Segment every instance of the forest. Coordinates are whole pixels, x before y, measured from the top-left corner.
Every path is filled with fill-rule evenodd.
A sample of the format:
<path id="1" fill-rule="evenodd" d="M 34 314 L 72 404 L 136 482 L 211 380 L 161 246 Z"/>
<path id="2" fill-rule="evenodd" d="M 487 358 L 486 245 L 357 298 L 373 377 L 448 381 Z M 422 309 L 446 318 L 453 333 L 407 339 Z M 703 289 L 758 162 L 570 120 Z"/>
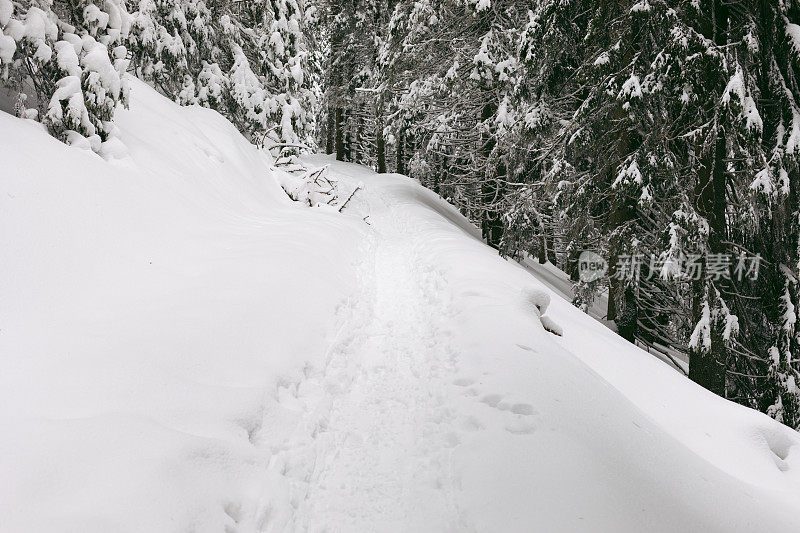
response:
<path id="1" fill-rule="evenodd" d="M 447 200 L 480 227 L 485 241 L 510 260 L 529 256 L 554 264 L 572 276 L 575 306 L 587 311 L 601 294 L 607 295 L 605 318 L 626 340 L 689 358 L 688 377 L 714 393 L 763 412 L 796 430 L 800 425 L 800 308 L 800 3 L 796 0 L 255 0 L 0 0 L 0 109 L 43 124 L 54 137 L 106 157 L 118 148 L 115 110 L 128 104 L 129 76 L 138 77 L 175 102 L 212 108 L 232 122 L 250 141 L 286 161 L 303 152 L 320 151 L 376 170 L 408 175 Z M 581 254 L 597 253 L 609 266 L 604 276 L 581 276 Z"/>

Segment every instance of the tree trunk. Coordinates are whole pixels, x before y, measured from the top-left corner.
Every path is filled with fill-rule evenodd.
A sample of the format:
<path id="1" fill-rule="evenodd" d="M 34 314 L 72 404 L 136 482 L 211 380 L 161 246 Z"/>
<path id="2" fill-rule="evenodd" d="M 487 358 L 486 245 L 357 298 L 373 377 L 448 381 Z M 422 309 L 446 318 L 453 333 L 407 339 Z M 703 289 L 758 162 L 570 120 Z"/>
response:
<path id="1" fill-rule="evenodd" d="M 725 217 L 727 203 L 725 161 L 726 151 L 726 141 L 724 132 L 717 128 L 713 130 L 716 136 L 711 147 L 701 156 L 703 160 L 697 171 L 697 180 L 695 184 L 695 200 L 697 212 L 709 222 L 708 252 L 714 254 L 726 253 L 727 249 L 724 243 L 727 233 L 727 223 Z M 712 322 L 711 327 L 711 345 L 709 349 L 690 349 L 689 374 L 690 379 L 720 396 L 725 396 L 726 370 L 728 351 L 725 343 Z M 719 297 L 717 290 L 709 280 L 703 279 L 693 285 L 692 316 L 695 326 L 701 318 L 704 302 L 713 310 Z M 728 8 L 723 0 L 713 0 L 709 31 L 715 43 L 723 47 L 727 42 Z M 722 288 L 725 278 L 715 281 Z M 713 78 L 718 73 L 710 72 L 709 76 Z M 703 278 L 707 277 L 703 268 Z"/>
<path id="2" fill-rule="evenodd" d="M 335 109 L 329 106 L 328 109 L 326 127 L 326 145 L 325 152 L 329 155 L 334 153 L 335 149 L 336 127 L 336 113 Z"/>
<path id="3" fill-rule="evenodd" d="M 386 168 L 385 147 L 385 142 L 382 129 L 383 129 L 382 121 L 379 121 L 378 128 L 376 134 L 377 168 L 377 173 L 384 173 L 388 170 Z"/>
<path id="4" fill-rule="evenodd" d="M 375 133 L 376 137 L 376 147 L 377 169 L 377 173 L 384 173 L 387 171 L 386 166 L 385 141 L 383 129 L 384 129 L 383 110 L 382 100 L 379 99 L 379 102 L 377 106 L 376 121 L 376 129 Z"/>
<path id="5" fill-rule="evenodd" d="M 365 163 L 364 142 L 364 119 L 362 114 L 358 112 L 356 119 L 355 139 L 352 146 L 352 154 L 351 161 L 361 164 Z"/>
<path id="6" fill-rule="evenodd" d="M 726 200 L 725 152 L 726 144 L 724 136 L 719 135 L 706 159 L 706 163 L 698 174 L 698 212 L 708 220 L 709 228 L 708 248 L 711 254 L 727 253 L 727 247 L 723 244 L 727 231 L 725 216 Z M 709 350 L 690 349 L 690 379 L 720 396 L 725 396 L 726 371 L 728 352 L 726 344 L 719 333 L 718 327 L 711 323 L 711 345 Z M 693 320 L 696 325 L 701 317 L 704 302 L 713 310 L 717 296 L 717 289 L 709 280 L 701 279 L 701 286 L 693 290 Z M 725 278 L 714 281 L 723 290 L 727 284 Z"/>
<path id="7" fill-rule="evenodd" d="M 483 207 L 482 230 L 483 236 L 489 246 L 499 250 L 503 234 L 504 227 L 501 215 L 496 206 L 502 197 L 502 187 L 500 183 L 497 179 L 486 179 L 482 185 Z M 505 175 L 505 166 L 501 164 L 496 167 L 495 174 L 495 178 Z"/>
<path id="8" fill-rule="evenodd" d="M 349 162 L 353 162 L 353 131 L 351 118 L 352 112 L 350 109 L 344 109 L 344 142 L 345 160 Z"/>
<path id="9" fill-rule="evenodd" d="M 502 186 L 499 179 L 505 176 L 506 171 L 504 163 L 500 162 L 493 166 L 491 164 L 492 153 L 496 143 L 490 132 L 485 132 L 483 136 L 481 150 L 483 158 L 487 165 L 481 186 L 482 234 L 488 245 L 499 249 L 503 233 L 503 222 L 497 206 L 502 197 Z M 497 107 L 492 95 L 489 94 L 482 110 L 481 121 L 486 122 L 496 113 Z"/>
<path id="10" fill-rule="evenodd" d="M 613 320 L 617 326 L 617 331 L 622 337 L 631 342 L 635 341 L 638 328 L 638 304 L 636 290 L 640 279 L 617 279 L 618 259 L 625 250 L 619 240 L 612 239 L 609 254 L 609 274 L 610 278 L 607 311 L 607 320 Z M 620 201 L 612 202 L 611 211 L 608 220 L 608 225 L 612 232 L 616 232 L 620 228 L 636 220 L 637 212 L 636 207 L 629 198 L 625 197 Z M 626 129 L 620 132 L 620 137 L 617 147 L 617 161 L 622 164 L 628 157 L 631 147 L 630 132 Z M 615 111 L 615 119 L 622 120 L 626 113 L 619 105 Z M 609 170 L 609 184 L 613 182 L 615 168 L 613 164 Z M 624 272 L 625 277 L 638 271 L 632 267 L 630 272 Z"/>
<path id="11" fill-rule="evenodd" d="M 547 261 L 547 243 L 543 229 L 542 227 L 542 232 L 538 241 L 539 246 L 538 247 L 537 255 L 537 259 L 540 264 L 545 264 Z"/>
<path id="12" fill-rule="evenodd" d="M 616 321 L 617 317 L 616 295 L 619 292 L 618 285 L 622 282 L 614 278 L 614 273 L 616 269 L 616 262 L 613 257 L 609 269 L 609 276 L 608 295 L 606 320 L 612 321 Z"/>
<path id="13" fill-rule="evenodd" d="M 337 106 L 335 109 L 335 143 L 336 159 L 339 161 L 344 161 L 345 159 L 344 132 L 343 130 L 344 126 L 343 121 L 344 120 L 342 108 Z"/>
<path id="14" fill-rule="evenodd" d="M 405 132 L 401 129 L 398 135 L 397 143 L 396 158 L 396 172 L 399 174 L 406 174 L 405 159 Z"/>
<path id="15" fill-rule="evenodd" d="M 547 254 L 547 258 L 553 265 L 557 265 L 558 262 L 555 250 L 555 236 L 553 232 L 548 233 L 547 226 L 545 225 L 545 230 L 544 235 L 547 236 L 545 249 Z"/>
<path id="16" fill-rule="evenodd" d="M 634 344 L 638 336 L 638 322 L 639 318 L 638 313 L 639 312 L 637 295 L 635 286 L 625 285 L 621 295 L 622 301 L 615 322 L 617 325 L 617 330 L 619 335 L 630 342 Z"/>

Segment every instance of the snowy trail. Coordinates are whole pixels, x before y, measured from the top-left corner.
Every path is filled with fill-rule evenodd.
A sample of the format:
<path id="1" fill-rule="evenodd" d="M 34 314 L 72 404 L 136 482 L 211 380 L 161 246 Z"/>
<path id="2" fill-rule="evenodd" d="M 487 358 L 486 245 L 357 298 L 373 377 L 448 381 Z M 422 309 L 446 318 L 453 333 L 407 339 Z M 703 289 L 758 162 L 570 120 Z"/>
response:
<path id="1" fill-rule="evenodd" d="M 455 314 L 448 300 L 449 292 L 442 274 L 419 254 L 414 223 L 395 214 L 379 194 L 358 201 L 370 213 L 371 233 L 362 247 L 359 265 L 360 290 L 339 312 L 340 325 L 322 372 L 310 371 L 307 380 L 288 386 L 282 396 L 282 405 L 303 410 L 294 432 L 282 445 L 270 469 L 289 481 L 291 506 L 275 504 L 282 496 L 268 490 L 250 526 L 259 531 L 466 531 L 457 506 L 451 460 L 453 449 L 459 442 L 454 416 L 445 396 L 454 387 L 455 355 L 444 341 L 452 334 L 447 327 Z M 274 485 L 274 476 L 267 485 Z"/>
<path id="2" fill-rule="evenodd" d="M 447 531 L 457 520 L 450 469 L 450 452 L 458 441 L 455 433 L 448 428 L 453 419 L 445 405 L 443 396 L 454 371 L 452 357 L 440 342 L 447 334 L 444 324 L 451 313 L 441 296 L 448 294 L 440 274 L 432 267 L 422 262 L 415 249 L 411 231 L 396 224 L 383 225 L 375 220 L 378 237 L 365 264 L 371 321 L 358 327 L 364 340 L 350 353 L 341 353 L 339 357 L 352 359 L 346 392 L 334 400 L 328 424 L 330 448 L 326 449 L 321 468 L 310 485 L 303 518 L 311 530 L 353 531 L 360 525 L 369 524 L 377 530 Z"/>

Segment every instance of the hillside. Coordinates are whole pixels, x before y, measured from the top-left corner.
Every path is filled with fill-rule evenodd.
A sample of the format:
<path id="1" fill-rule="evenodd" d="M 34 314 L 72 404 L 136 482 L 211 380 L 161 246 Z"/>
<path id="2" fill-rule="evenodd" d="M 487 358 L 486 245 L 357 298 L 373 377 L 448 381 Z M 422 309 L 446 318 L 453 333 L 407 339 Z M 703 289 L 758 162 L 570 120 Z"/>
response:
<path id="1" fill-rule="evenodd" d="M 39 124 L 0 113 L 0 355 L 0 531 L 150 532 L 359 531 L 800 531 L 800 435 L 766 416 L 714 396 L 578 310 L 521 266 L 500 258 L 456 210 L 411 179 L 313 155 L 303 159 L 310 168 L 327 165 L 345 197 L 361 186 L 343 211 L 294 203 L 281 188 L 287 177 L 216 111 L 178 106 L 132 78 L 131 109 L 117 111 L 118 141 L 112 160 L 56 141 Z"/>

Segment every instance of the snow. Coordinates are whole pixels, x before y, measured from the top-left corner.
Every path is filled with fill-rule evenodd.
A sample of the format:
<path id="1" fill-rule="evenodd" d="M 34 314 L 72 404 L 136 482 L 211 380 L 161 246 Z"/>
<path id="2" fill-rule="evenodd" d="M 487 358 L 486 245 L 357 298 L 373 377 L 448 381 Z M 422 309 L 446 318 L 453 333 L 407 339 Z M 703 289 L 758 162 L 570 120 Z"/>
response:
<path id="1" fill-rule="evenodd" d="M 791 132 L 785 143 L 785 151 L 790 154 L 800 151 L 800 113 L 794 106 L 792 110 L 793 117 L 792 121 Z"/>
<path id="2" fill-rule="evenodd" d="M 491 6 L 491 0 L 475 0 L 474 3 L 476 12 L 481 12 L 490 8 Z"/>
<path id="3" fill-rule="evenodd" d="M 491 72 L 493 70 L 492 59 L 490 53 L 490 47 L 493 36 L 493 31 L 491 30 L 482 37 L 480 47 L 473 59 L 474 67 L 470 75 L 471 79 L 479 80 L 483 78 L 490 80 L 492 79 Z M 479 0 L 482 2 L 486 0 Z"/>
<path id="4" fill-rule="evenodd" d="M 621 167 L 617 176 L 612 184 L 612 188 L 618 188 L 630 184 L 634 184 L 639 185 L 643 184 L 643 179 L 636 159 L 630 157 L 630 162 L 626 161 Z M 645 193 L 643 189 L 642 196 L 644 199 Z"/>
<path id="5" fill-rule="evenodd" d="M 110 60 L 106 46 L 96 41 L 89 36 L 84 36 L 83 41 L 83 50 L 86 52 L 81 59 L 81 65 L 90 72 L 89 77 L 98 76 L 96 83 L 98 87 L 93 92 L 102 95 L 100 98 L 104 98 L 106 92 L 111 93 L 116 99 L 122 90 L 122 77 Z M 93 85 L 90 79 L 87 85 Z"/>
<path id="6" fill-rule="evenodd" d="M 495 120 L 498 130 L 502 132 L 513 127 L 515 121 L 516 123 L 513 111 L 509 110 L 509 103 L 508 98 L 504 98 L 498 107 L 496 114 Z"/>
<path id="7" fill-rule="evenodd" d="M 690 338 L 689 347 L 696 349 L 701 349 L 708 351 L 711 345 L 711 318 L 709 306 L 707 301 L 704 301 L 701 316 Z"/>
<path id="8" fill-rule="evenodd" d="M 128 155 L 110 160 L 56 142 L 37 124 L 0 113 L 0 248 L 0 353 L 4 355 L 0 386 L 0 531 L 462 531 L 791 531 L 800 529 L 800 436 L 771 419 L 710 394 L 577 309 L 525 267 L 503 259 L 481 242 L 479 231 L 446 202 L 408 178 L 314 156 L 303 159 L 310 167 L 328 166 L 329 177 L 345 192 L 363 184 L 345 210 L 310 208 L 286 196 L 270 157 L 252 146 L 218 113 L 199 107 L 181 108 L 132 78 L 130 110 L 118 109 L 118 136 Z M 556 284 L 564 273 L 544 269 Z M 559 337 L 542 326 L 558 325 Z"/>
<path id="9" fill-rule="evenodd" d="M 43 41 L 39 41 L 36 50 L 33 55 L 33 58 L 42 63 L 46 63 L 49 62 L 52 56 L 52 48 Z"/>
<path id="10" fill-rule="evenodd" d="M 800 54 L 800 25 L 793 23 L 789 22 L 788 19 L 785 19 L 786 23 L 786 34 L 789 39 L 793 49 L 794 49 L 795 53 Z"/>
<path id="11" fill-rule="evenodd" d="M 54 121 L 59 121 L 64 120 L 67 127 L 78 128 L 82 125 L 86 126 L 91 132 L 92 128 L 88 118 L 81 89 L 80 80 L 79 76 L 66 76 L 57 81 L 48 110 L 48 115 Z M 67 101 L 66 109 L 67 115 L 66 120 L 63 116 L 62 101 Z"/>
<path id="12" fill-rule="evenodd" d="M 64 39 L 55 43 L 56 54 L 58 67 L 69 75 L 74 77 L 79 78 L 81 74 L 81 70 L 77 53 L 74 45 Z"/>
<path id="13" fill-rule="evenodd" d="M 5 26 L 9 21 L 14 11 L 14 6 L 12 0 L 0 0 L 0 26 Z"/>
<path id="14" fill-rule="evenodd" d="M 767 196 L 773 196 L 778 191 L 772 177 L 768 166 L 757 172 L 749 187 L 753 191 L 759 192 Z"/>
<path id="15" fill-rule="evenodd" d="M 730 105 L 731 95 L 735 95 L 738 99 L 742 108 L 741 113 L 746 123 L 747 129 L 759 132 L 763 131 L 763 123 L 754 100 L 747 91 L 745 85 L 744 74 L 738 65 L 736 71 L 729 81 L 723 93 L 721 100 L 723 104 Z"/>
<path id="16" fill-rule="evenodd" d="M 83 18 L 89 27 L 96 29 L 104 30 L 108 26 L 109 20 L 109 14 L 102 11 L 95 4 L 88 4 L 83 11 Z"/>
<path id="17" fill-rule="evenodd" d="M 47 38 L 54 41 L 57 37 L 58 31 L 55 23 L 49 19 L 47 13 L 37 7 L 32 7 L 26 12 L 24 24 L 24 37 L 33 43 L 42 42 Z M 20 41 L 20 38 L 15 39 Z"/>
<path id="18" fill-rule="evenodd" d="M 4 63 L 10 64 L 16 51 L 16 43 L 12 37 L 8 35 L 4 35 L 2 29 L 0 29 L 0 66 Z"/>
<path id="19" fill-rule="evenodd" d="M 6 35 L 11 37 L 15 42 L 19 42 L 25 35 L 26 28 L 24 23 L 20 21 L 15 19 L 11 19 L 5 26 L 3 31 Z"/>
<path id="20" fill-rule="evenodd" d="M 641 88 L 640 81 L 638 76 L 632 73 L 630 77 L 623 84 L 620 91 L 618 98 L 641 98 L 643 93 Z"/>

